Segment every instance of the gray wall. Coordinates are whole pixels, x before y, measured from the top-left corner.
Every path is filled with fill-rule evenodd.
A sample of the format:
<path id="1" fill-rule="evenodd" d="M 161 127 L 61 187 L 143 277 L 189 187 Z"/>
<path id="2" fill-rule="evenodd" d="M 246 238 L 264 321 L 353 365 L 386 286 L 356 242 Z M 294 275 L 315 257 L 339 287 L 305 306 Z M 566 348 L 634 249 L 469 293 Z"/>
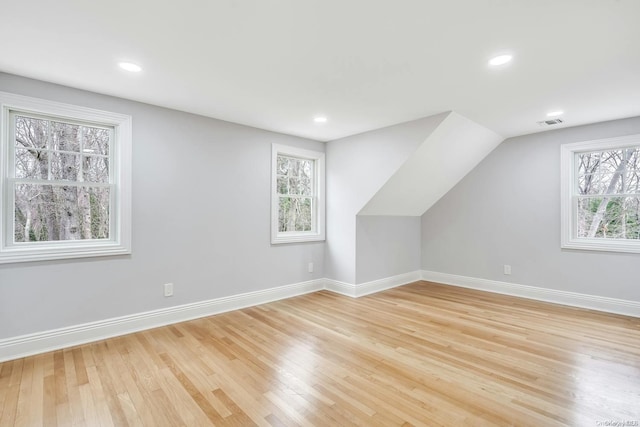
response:
<path id="1" fill-rule="evenodd" d="M 438 115 L 400 124 L 329 142 L 326 149 L 327 167 L 327 228 L 326 277 L 351 284 L 356 284 L 356 216 L 364 206 L 437 127 L 448 114 L 444 113 Z"/>
<path id="2" fill-rule="evenodd" d="M 640 117 L 628 119 L 552 131 L 508 139 L 496 149 L 455 187 L 422 216 L 422 268 L 426 270 L 609 297 L 640 301 L 640 254 L 623 254 L 588 251 L 560 250 L 560 144 L 640 133 Z M 503 275 L 503 264 L 512 265 L 512 276 Z"/>
<path id="3" fill-rule="evenodd" d="M 356 221 L 356 283 L 358 284 L 405 273 L 420 270 L 420 253 L 421 249 L 420 230 L 420 217 L 392 216 L 362 216 L 358 215 Z"/>
<path id="4" fill-rule="evenodd" d="M 324 243 L 270 246 L 270 162 L 271 142 L 324 151 L 325 144 L 134 102 L 100 95 L 0 73 L 0 90 L 25 95 L 132 115 L 133 119 L 133 254 L 128 256 L 0 265 L 0 339 L 30 333 L 177 305 L 274 287 L 324 277 Z M 173 281 L 175 296 L 164 298 L 161 285 Z M 307 263 L 315 263 L 315 274 L 307 273 Z"/>

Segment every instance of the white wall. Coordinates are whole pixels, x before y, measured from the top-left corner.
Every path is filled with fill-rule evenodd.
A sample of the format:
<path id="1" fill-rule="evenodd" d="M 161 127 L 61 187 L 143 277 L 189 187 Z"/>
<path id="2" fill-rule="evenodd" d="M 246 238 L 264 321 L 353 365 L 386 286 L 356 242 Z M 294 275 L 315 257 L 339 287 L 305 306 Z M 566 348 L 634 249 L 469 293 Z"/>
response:
<path id="1" fill-rule="evenodd" d="M 325 268 L 326 277 L 351 284 L 356 284 L 356 216 L 362 208 L 441 122 L 448 114 L 443 114 L 421 119 L 329 142 L 326 149 L 327 169 L 327 242 Z"/>
<path id="2" fill-rule="evenodd" d="M 552 131 L 508 139 L 497 148 L 456 186 L 422 216 L 422 269 L 431 271 L 607 297 L 636 301 L 640 301 L 640 254 L 621 254 L 589 251 L 561 250 L 560 245 L 560 144 L 640 133 L 640 117 Z M 503 264 L 512 265 L 512 276 L 503 275 Z"/>
<path id="3" fill-rule="evenodd" d="M 358 284 L 420 270 L 421 262 L 420 258 L 421 244 L 420 234 L 421 218 L 417 216 L 413 217 L 401 216 L 358 216 L 356 222 L 356 284 Z"/>
<path id="4" fill-rule="evenodd" d="M 324 277 L 324 243 L 270 246 L 270 159 L 271 143 L 285 144 L 322 151 L 325 144 L 166 109 L 68 88 L 0 73 L 0 90 L 132 115 L 133 119 L 133 255 L 127 256 L 0 265 L 0 339 L 129 314 L 274 287 Z M 165 281 L 175 283 L 175 295 L 169 299 L 162 296 L 162 285 Z M 307 265 L 312 260 L 315 265 L 315 274 L 307 273 Z"/>

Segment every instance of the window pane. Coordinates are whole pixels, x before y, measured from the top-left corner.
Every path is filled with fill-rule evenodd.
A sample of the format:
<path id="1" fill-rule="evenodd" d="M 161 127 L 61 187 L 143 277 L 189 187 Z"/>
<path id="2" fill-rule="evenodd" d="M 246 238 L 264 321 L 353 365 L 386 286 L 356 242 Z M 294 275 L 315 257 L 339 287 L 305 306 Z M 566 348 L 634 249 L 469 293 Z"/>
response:
<path id="1" fill-rule="evenodd" d="M 78 155 L 58 152 L 50 152 L 51 160 L 51 176 L 53 180 L 77 181 L 80 168 L 80 156 Z"/>
<path id="2" fill-rule="evenodd" d="M 597 178 L 593 186 L 593 190 L 590 194 L 618 194 L 623 192 L 623 184 L 624 182 L 622 173 L 614 173 L 607 171 L 603 171 Z"/>
<path id="3" fill-rule="evenodd" d="M 312 181 L 313 167 L 313 163 L 307 161 L 305 166 L 302 170 L 302 173 L 299 180 L 299 194 L 310 196 L 314 195 L 313 194 Z"/>
<path id="4" fill-rule="evenodd" d="M 47 148 L 48 136 L 48 121 L 22 116 L 15 116 L 15 143 L 16 147 L 34 148 L 43 149 Z"/>
<path id="5" fill-rule="evenodd" d="M 631 171 L 640 171 L 640 147 L 631 148 L 627 149 L 627 156 L 628 162 L 627 169 Z"/>
<path id="6" fill-rule="evenodd" d="M 608 181 L 604 182 L 601 179 L 600 175 L 589 174 L 578 177 L 578 195 L 590 195 L 605 194 L 607 189 Z"/>
<path id="7" fill-rule="evenodd" d="M 288 180 L 286 177 L 278 176 L 277 179 L 277 188 L 278 194 L 285 194 L 283 195 L 289 194 L 288 184 Z"/>
<path id="8" fill-rule="evenodd" d="M 636 197 L 632 197 L 626 198 L 624 215 L 625 233 L 625 238 L 630 239 L 640 240 L 640 196 Z"/>
<path id="9" fill-rule="evenodd" d="M 279 218 L 278 231 L 280 232 L 295 231 L 295 218 L 292 212 L 293 199 L 289 197 L 281 197 L 279 201 Z"/>
<path id="10" fill-rule="evenodd" d="M 82 127 L 83 143 L 83 153 L 94 154 L 109 155 L 109 145 L 111 133 L 109 129 L 96 128 L 92 127 Z"/>
<path id="11" fill-rule="evenodd" d="M 294 159 L 296 160 L 291 160 L 293 168 L 291 176 L 290 187 L 291 194 L 296 194 L 309 196 L 313 195 L 313 189 L 311 184 L 312 180 L 314 162 L 310 160 Z"/>
<path id="12" fill-rule="evenodd" d="M 302 169 L 303 175 L 307 177 L 308 178 L 312 176 L 313 170 L 314 161 L 310 160 L 306 160 L 302 161 Z"/>
<path id="13" fill-rule="evenodd" d="M 296 201 L 295 208 L 297 209 L 296 222 L 296 231 L 312 231 L 312 222 L 311 207 L 312 203 L 310 198 L 297 198 Z"/>
<path id="14" fill-rule="evenodd" d="M 80 126 L 61 122 L 52 121 L 50 122 L 51 128 L 50 149 L 55 150 L 69 151 L 80 152 L 80 139 L 81 137 Z"/>
<path id="15" fill-rule="evenodd" d="M 303 198 L 281 197 L 279 203 L 279 232 L 312 231 L 311 198 Z"/>
<path id="16" fill-rule="evenodd" d="M 87 207 L 90 221 L 90 233 L 86 234 L 92 239 L 109 239 L 110 217 L 109 218 L 110 205 L 110 187 L 81 187 L 81 190 L 86 198 L 81 206 L 85 215 L 87 214 Z"/>
<path id="17" fill-rule="evenodd" d="M 627 162 L 624 186 L 624 191 L 627 193 L 640 193 L 640 187 L 639 183 L 640 179 L 640 147 L 636 147 L 632 148 L 628 148 L 625 153 Z"/>
<path id="18" fill-rule="evenodd" d="M 634 171 L 629 171 L 627 175 L 626 188 L 626 193 L 640 193 L 640 170 L 636 170 Z"/>
<path id="19" fill-rule="evenodd" d="M 297 178 L 290 178 L 289 181 L 289 194 L 294 194 L 296 195 L 301 194 L 300 187 L 300 180 Z"/>
<path id="20" fill-rule="evenodd" d="M 624 150 L 613 150 L 611 151 L 606 151 L 601 153 L 601 158 L 600 163 L 598 168 L 601 173 L 606 174 L 612 174 L 616 172 L 620 166 L 623 156 Z"/>
<path id="21" fill-rule="evenodd" d="M 84 181 L 90 182 L 107 183 L 109 182 L 109 174 L 108 159 L 107 157 L 89 156 L 83 156 L 83 167 Z"/>
<path id="22" fill-rule="evenodd" d="M 289 159 L 285 157 L 281 156 L 277 156 L 277 174 L 282 175 L 287 175 L 289 170 Z"/>
<path id="23" fill-rule="evenodd" d="M 289 181 L 289 194 L 293 194 L 307 196 L 313 196 L 313 190 L 311 186 L 311 180 L 308 178 L 302 177 L 304 178 L 291 178 Z"/>
<path id="24" fill-rule="evenodd" d="M 48 179 L 48 152 L 37 150 L 28 150 L 20 148 L 16 148 L 15 153 L 15 174 L 16 178 L 42 179 L 44 180 Z"/>
<path id="25" fill-rule="evenodd" d="M 109 218 L 110 188 L 103 188 L 25 184 L 15 184 L 15 203 L 14 242 L 98 239 L 107 239 L 109 235 Z"/>
<path id="26" fill-rule="evenodd" d="M 578 194 L 586 195 L 589 194 L 619 194 L 627 191 L 624 187 L 629 185 L 627 175 L 627 171 L 630 165 L 629 159 L 634 153 L 627 150 L 610 150 L 612 151 L 585 153 L 581 153 L 575 157 L 578 163 Z"/>
<path id="27" fill-rule="evenodd" d="M 640 231 L 640 214 L 639 203 L 640 197 L 606 197 L 602 198 L 579 198 L 578 203 L 577 221 L 578 223 L 578 237 L 610 239 L 638 239 Z"/>

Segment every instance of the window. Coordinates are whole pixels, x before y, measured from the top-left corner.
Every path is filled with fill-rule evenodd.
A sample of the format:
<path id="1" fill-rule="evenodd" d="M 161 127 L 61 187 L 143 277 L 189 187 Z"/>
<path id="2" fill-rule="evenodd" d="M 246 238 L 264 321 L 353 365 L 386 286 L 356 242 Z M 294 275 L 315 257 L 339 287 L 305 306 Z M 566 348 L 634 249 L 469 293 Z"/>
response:
<path id="1" fill-rule="evenodd" d="M 272 244 L 315 241 L 325 240 L 324 213 L 324 153 L 273 144 L 272 152 Z"/>
<path id="2" fill-rule="evenodd" d="M 130 253 L 130 220 L 131 118 L 127 116 L 0 92 L 0 148 L 3 160 L 0 164 L 0 182 L 2 206 L 0 210 L 0 263 L 125 254 Z"/>
<path id="3" fill-rule="evenodd" d="M 561 145 L 562 177 L 562 247 L 566 248 L 640 253 L 640 135 Z"/>

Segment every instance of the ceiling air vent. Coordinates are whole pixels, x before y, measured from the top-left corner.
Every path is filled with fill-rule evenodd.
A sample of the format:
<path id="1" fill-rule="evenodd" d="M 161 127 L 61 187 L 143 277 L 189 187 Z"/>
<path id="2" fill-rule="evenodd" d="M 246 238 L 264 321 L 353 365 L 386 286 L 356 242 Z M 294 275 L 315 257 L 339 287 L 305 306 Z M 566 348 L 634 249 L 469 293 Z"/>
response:
<path id="1" fill-rule="evenodd" d="M 558 118 L 556 119 L 552 119 L 540 121 L 536 122 L 541 126 L 552 126 L 556 125 L 561 124 L 564 122 L 562 119 Z"/>

